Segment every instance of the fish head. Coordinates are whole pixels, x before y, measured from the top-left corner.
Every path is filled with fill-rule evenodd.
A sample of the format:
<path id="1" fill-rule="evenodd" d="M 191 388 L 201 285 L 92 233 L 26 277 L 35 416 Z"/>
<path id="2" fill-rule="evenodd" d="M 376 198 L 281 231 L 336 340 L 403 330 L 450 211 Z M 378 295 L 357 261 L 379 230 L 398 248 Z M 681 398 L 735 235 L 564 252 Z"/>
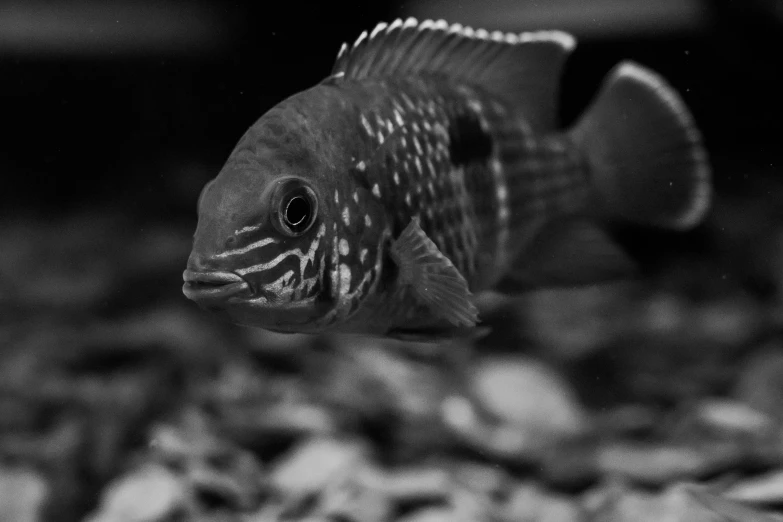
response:
<path id="1" fill-rule="evenodd" d="M 224 172 L 206 187 L 199 203 L 199 220 L 188 265 L 183 275 L 185 295 L 206 309 L 225 315 L 235 322 L 277 329 L 294 328 L 299 323 L 307 324 L 320 315 L 318 302 L 320 281 L 322 277 L 324 223 L 319 217 L 319 198 L 313 185 L 302 178 L 290 176 L 271 179 L 259 193 L 254 194 L 255 205 L 247 205 L 248 194 L 245 189 L 238 190 L 245 173 Z"/>
<path id="2" fill-rule="evenodd" d="M 359 212 L 359 193 L 347 171 L 351 163 L 350 154 L 343 160 L 334 150 L 346 150 L 339 134 L 328 128 L 319 129 L 301 109 L 291 110 L 284 107 L 262 117 L 244 136 L 217 177 L 204 187 L 198 203 L 198 222 L 187 267 L 183 274 L 185 296 L 206 309 L 237 323 L 282 332 L 316 332 L 324 330 L 334 321 L 336 308 L 346 306 L 345 294 L 350 290 L 351 269 L 355 271 L 355 281 L 359 281 L 361 268 L 346 259 L 351 254 L 366 260 L 371 254 L 362 245 L 365 240 L 355 227 L 372 222 L 367 209 Z M 349 241 L 354 249 L 345 246 Z"/>

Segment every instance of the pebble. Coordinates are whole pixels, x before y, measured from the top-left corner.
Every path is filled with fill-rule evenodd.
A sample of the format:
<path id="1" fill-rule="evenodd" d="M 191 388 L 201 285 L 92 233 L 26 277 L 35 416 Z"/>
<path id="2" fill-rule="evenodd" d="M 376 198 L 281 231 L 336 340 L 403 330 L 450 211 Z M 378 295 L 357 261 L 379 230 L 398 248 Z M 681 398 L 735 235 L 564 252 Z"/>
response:
<path id="1" fill-rule="evenodd" d="M 579 434 L 587 428 L 587 418 L 568 383 L 542 362 L 523 357 L 491 357 L 481 362 L 473 374 L 472 385 L 474 395 L 486 410 L 503 422 L 521 426 L 550 434 L 554 437 Z"/>
<path id="2" fill-rule="evenodd" d="M 702 452 L 693 448 L 650 444 L 639 444 L 618 442 L 608 444 L 598 449 L 596 460 L 596 465 L 600 472 L 610 476 L 621 477 L 649 484 L 664 484 L 684 478 L 700 476 L 711 468 L 713 462 Z"/>
<path id="3" fill-rule="evenodd" d="M 255 506 L 265 486 L 263 469 L 253 453 L 214 433 L 214 429 L 209 419 L 197 410 L 193 409 L 183 413 L 180 426 L 160 426 L 154 430 L 151 445 L 155 459 L 181 474 L 182 478 L 197 492 L 209 494 L 212 498 L 219 499 L 222 505 L 235 509 L 249 509 Z"/>
<path id="4" fill-rule="evenodd" d="M 645 493 L 625 488 L 614 487 L 589 500 L 586 504 L 592 512 L 590 518 L 591 522 L 623 522 L 627 521 L 646 522 L 773 522 L 782 520 L 776 516 L 764 513 L 717 495 L 708 492 L 703 488 L 685 485 L 674 485 L 658 494 Z"/>
<path id="5" fill-rule="evenodd" d="M 740 372 L 733 391 L 732 396 L 754 409 L 767 414 L 779 421 L 783 420 L 783 413 L 780 406 L 783 402 L 783 355 L 779 341 L 759 348 L 756 352 L 746 363 Z"/>
<path id="6" fill-rule="evenodd" d="M 725 432 L 749 435 L 763 435 L 776 427 L 771 418 L 748 405 L 737 400 L 711 398 L 700 401 L 696 407 L 697 418 L 704 424 Z"/>
<path id="7" fill-rule="evenodd" d="M 0 466 L 0 521 L 27 522 L 37 522 L 42 521 L 42 509 L 50 493 L 48 483 L 38 472 L 24 468 L 13 468 Z"/>
<path id="8" fill-rule="evenodd" d="M 742 480 L 726 490 L 723 494 L 728 498 L 742 502 L 768 504 L 778 504 L 783 503 L 783 470 L 777 470 L 760 476 Z"/>
<path id="9" fill-rule="evenodd" d="M 365 445 L 358 442 L 316 437 L 304 441 L 293 447 L 286 456 L 282 457 L 273 467 L 270 472 L 270 481 L 277 489 L 286 494 L 298 497 L 317 492 L 322 490 L 332 481 L 337 480 L 343 475 L 356 473 L 366 464 L 367 452 Z"/>
<path id="10" fill-rule="evenodd" d="M 174 515 L 177 511 L 187 509 L 190 494 L 184 482 L 160 465 L 148 465 L 111 483 L 105 491 L 97 512 L 86 520 L 90 522 L 154 522 L 163 520 Z"/>
<path id="11" fill-rule="evenodd" d="M 720 522 L 783 522 L 783 516 L 777 514 L 767 513 L 754 508 L 732 500 L 722 495 L 712 493 L 703 488 L 693 488 L 683 485 L 670 487 L 670 496 L 679 495 L 685 508 L 685 517 L 682 521 L 705 520 Z"/>
<path id="12" fill-rule="evenodd" d="M 551 494 L 543 490 L 537 485 L 525 482 L 515 489 L 511 494 L 503 510 L 505 520 L 545 522 L 578 522 L 586 520 L 585 514 L 575 501 L 564 495 Z"/>
<path id="13" fill-rule="evenodd" d="M 422 466 L 398 469 L 384 474 L 382 488 L 389 497 L 399 502 L 409 502 L 427 500 L 445 500 L 450 493 L 453 483 L 452 477 L 444 469 L 433 466 Z"/>
<path id="14" fill-rule="evenodd" d="M 452 470 L 452 474 L 456 483 L 470 490 L 489 496 L 497 494 L 503 491 L 507 485 L 509 478 L 505 470 L 498 464 L 493 465 L 467 461 L 466 462 L 456 463 Z"/>
<path id="15" fill-rule="evenodd" d="M 392 502 L 383 490 L 379 486 L 380 481 L 377 472 L 369 466 L 354 473 L 346 474 L 334 481 L 330 481 L 320 495 L 320 501 L 315 511 L 317 515 L 322 516 L 328 520 L 352 520 L 364 522 L 383 522 L 389 520 L 392 510 Z"/>
<path id="16" fill-rule="evenodd" d="M 493 499 L 486 495 L 463 487 L 455 487 L 451 494 L 450 505 L 454 511 L 454 520 L 467 521 L 489 520 L 494 507 L 493 504 Z"/>
<path id="17" fill-rule="evenodd" d="M 541 455 L 541 472 L 544 479 L 548 482 L 559 486 L 574 487 L 582 487 L 594 481 L 598 474 L 597 457 L 599 442 L 589 439 L 570 441 L 547 448 Z"/>

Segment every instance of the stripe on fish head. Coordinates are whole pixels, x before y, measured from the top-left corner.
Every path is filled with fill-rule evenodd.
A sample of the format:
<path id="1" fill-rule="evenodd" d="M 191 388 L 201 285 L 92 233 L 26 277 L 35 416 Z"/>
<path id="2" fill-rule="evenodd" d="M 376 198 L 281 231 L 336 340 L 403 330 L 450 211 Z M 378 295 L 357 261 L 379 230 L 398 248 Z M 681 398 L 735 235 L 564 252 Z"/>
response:
<path id="1" fill-rule="evenodd" d="M 211 297 L 208 308 L 224 311 L 237 322 L 278 329 L 287 321 L 301 322 L 303 316 L 308 319 L 317 314 L 313 309 L 324 280 L 326 249 L 326 226 L 319 214 L 320 192 L 315 184 L 299 177 L 270 177 L 254 171 L 264 164 L 234 164 L 228 165 L 219 176 L 205 188 L 199 202 L 199 221 L 186 274 L 187 296 L 197 301 L 202 298 L 219 292 L 207 292 L 224 281 L 242 280 L 245 286 L 241 295 L 233 294 L 221 301 Z M 259 186 L 257 191 L 246 190 L 249 177 L 255 177 Z M 297 311 L 285 314 L 292 307 Z"/>
<path id="2" fill-rule="evenodd" d="M 243 278 L 250 284 L 255 296 L 250 302 L 260 306 L 280 305 L 315 298 L 321 286 L 324 270 L 324 239 L 326 228 L 325 223 L 320 223 L 315 232 L 303 240 L 293 243 L 289 241 L 273 240 L 275 248 L 265 249 L 266 256 L 255 258 L 252 263 L 234 271 Z"/>
<path id="3" fill-rule="evenodd" d="M 334 98 L 336 90 L 318 86 L 281 103 L 259 119 L 236 146 L 223 170 L 207 189 L 199 205 L 199 221 L 188 276 L 200 271 L 218 271 L 202 278 L 205 283 L 234 282 L 243 294 L 234 293 L 224 302 L 210 301 L 209 309 L 224 310 L 233 321 L 279 331 L 312 332 L 331 327 L 353 314 L 378 281 L 382 256 L 379 244 L 387 222 L 378 173 L 390 148 L 382 145 L 397 132 L 398 119 L 392 114 L 365 119 L 375 136 L 367 136 L 364 124 L 355 112 L 345 111 L 344 100 Z"/>

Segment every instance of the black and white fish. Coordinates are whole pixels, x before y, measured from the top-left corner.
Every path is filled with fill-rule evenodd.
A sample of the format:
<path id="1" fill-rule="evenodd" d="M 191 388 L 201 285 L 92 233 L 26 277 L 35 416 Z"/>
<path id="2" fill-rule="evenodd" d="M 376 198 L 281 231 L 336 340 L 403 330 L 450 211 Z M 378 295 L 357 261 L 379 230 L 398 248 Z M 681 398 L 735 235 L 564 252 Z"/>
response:
<path id="1" fill-rule="evenodd" d="M 388 335 L 438 335 L 474 326 L 479 320 L 472 295 L 488 288 L 515 292 L 540 286 L 588 283 L 624 275 L 632 264 L 601 228 L 606 222 L 622 221 L 684 230 L 700 223 L 710 205 L 710 171 L 700 135 L 680 97 L 659 75 L 635 63 L 624 62 L 610 72 L 594 102 L 571 129 L 556 127 L 556 102 L 563 63 L 576 44 L 574 38 L 560 30 L 504 34 L 433 21 L 407 20 L 380 25 L 341 49 L 331 74 L 318 85 L 284 100 L 261 117 L 241 139 L 218 176 L 204 188 L 198 205 L 199 219 L 182 289 L 188 298 L 239 323 L 285 332 L 341 331 Z"/>

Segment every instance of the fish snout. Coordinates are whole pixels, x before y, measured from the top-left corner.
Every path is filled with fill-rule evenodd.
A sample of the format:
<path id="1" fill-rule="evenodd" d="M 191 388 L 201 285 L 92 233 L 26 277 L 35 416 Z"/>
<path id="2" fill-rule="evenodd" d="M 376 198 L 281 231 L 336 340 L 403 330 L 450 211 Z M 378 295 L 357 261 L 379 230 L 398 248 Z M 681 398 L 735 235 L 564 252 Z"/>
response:
<path id="1" fill-rule="evenodd" d="M 183 292 L 186 297 L 201 304 L 215 303 L 248 291 L 250 288 L 248 284 L 241 276 L 226 270 L 221 270 L 215 262 L 196 253 L 192 253 L 188 260 L 187 267 L 183 274 Z"/>
<path id="2" fill-rule="evenodd" d="M 201 272 L 220 271 L 220 268 L 215 260 L 210 258 L 202 254 L 198 253 L 194 250 L 190 255 L 187 262 L 187 269 L 196 272 Z"/>

